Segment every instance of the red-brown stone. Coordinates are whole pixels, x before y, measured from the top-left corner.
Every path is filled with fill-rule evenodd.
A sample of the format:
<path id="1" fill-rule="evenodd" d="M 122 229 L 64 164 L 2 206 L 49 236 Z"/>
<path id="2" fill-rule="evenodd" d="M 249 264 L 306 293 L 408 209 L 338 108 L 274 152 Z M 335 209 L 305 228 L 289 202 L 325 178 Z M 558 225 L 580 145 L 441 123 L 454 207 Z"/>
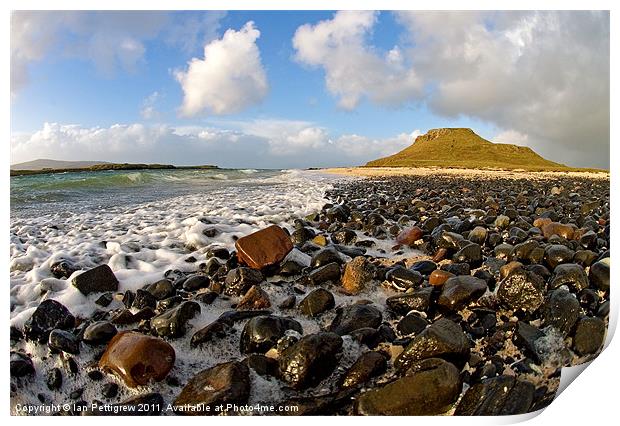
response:
<path id="1" fill-rule="evenodd" d="M 553 235 L 557 235 L 568 240 L 573 239 L 574 235 L 575 228 L 573 226 L 559 223 L 557 222 L 551 222 L 543 225 L 541 229 L 545 238 L 549 238 Z"/>
<path id="2" fill-rule="evenodd" d="M 175 352 L 171 345 L 161 339 L 130 331 L 126 331 L 116 334 L 109 343 L 98 365 L 103 369 L 115 373 L 130 387 L 147 384 L 151 380 L 160 381 L 165 378 L 174 365 L 175 359 Z"/>
<path id="3" fill-rule="evenodd" d="M 259 269 L 279 263 L 292 249 L 293 245 L 289 236 L 283 229 L 276 225 L 273 225 L 241 238 L 236 243 L 237 256 L 239 261 L 255 269 Z"/>
<path id="4" fill-rule="evenodd" d="M 403 245 L 412 246 L 418 239 L 422 238 L 423 232 L 419 227 L 413 225 L 413 227 L 405 229 L 397 235 L 396 240 L 399 244 Z"/>
<path id="5" fill-rule="evenodd" d="M 442 269 L 437 269 L 433 271 L 432 271 L 429 277 L 429 284 L 433 286 L 441 286 L 450 278 L 455 276 L 455 275 L 447 271 L 441 270 Z"/>

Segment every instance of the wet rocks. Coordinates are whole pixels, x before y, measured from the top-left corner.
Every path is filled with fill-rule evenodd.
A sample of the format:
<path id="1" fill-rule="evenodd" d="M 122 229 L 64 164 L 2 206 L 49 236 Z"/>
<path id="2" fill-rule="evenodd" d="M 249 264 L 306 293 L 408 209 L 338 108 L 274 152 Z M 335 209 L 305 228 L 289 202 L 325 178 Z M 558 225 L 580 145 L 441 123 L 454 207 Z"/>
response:
<path id="1" fill-rule="evenodd" d="M 523 414 L 529 412 L 534 399 L 535 386 L 528 382 L 518 379 L 513 376 L 502 376 L 486 379 L 479 383 L 475 384 L 467 390 L 455 410 L 455 415 L 471 416 L 475 415 L 482 416 L 491 416 Z"/>
<path id="2" fill-rule="evenodd" d="M 209 276 L 199 274 L 195 274 L 188 277 L 183 282 L 183 290 L 191 292 L 196 291 L 200 289 L 209 287 L 210 281 Z"/>
<path id="3" fill-rule="evenodd" d="M 424 280 L 423 276 L 420 272 L 411 270 L 401 266 L 398 266 L 388 271 L 384 280 L 393 287 L 399 290 L 404 291 L 410 288 L 416 287 L 422 284 Z"/>
<path id="4" fill-rule="evenodd" d="M 108 291 L 118 291 L 118 280 L 108 265 L 104 264 L 83 272 L 72 279 L 72 285 L 76 287 L 81 293 L 87 296 L 92 293 L 98 293 Z"/>
<path id="5" fill-rule="evenodd" d="M 486 292 L 488 286 L 484 280 L 471 276 L 455 276 L 447 280 L 444 284 L 438 299 L 438 305 L 449 310 L 459 310 L 476 300 Z"/>
<path id="6" fill-rule="evenodd" d="M 48 389 L 54 391 L 60 389 L 62 386 L 63 378 L 62 373 L 60 369 L 55 367 L 51 369 L 47 372 L 45 382 Z"/>
<path id="7" fill-rule="evenodd" d="M 423 235 L 423 230 L 416 226 L 412 226 L 414 227 L 407 228 L 403 230 L 397 235 L 396 240 L 397 243 L 402 245 L 409 246 L 413 246 L 415 242 L 421 239 Z"/>
<path id="8" fill-rule="evenodd" d="M 35 371 L 34 365 L 30 357 L 26 354 L 21 352 L 15 351 L 11 351 L 10 356 L 10 377 L 22 377 L 36 374 Z"/>
<path id="9" fill-rule="evenodd" d="M 575 252 L 569 248 L 563 245 L 559 244 L 554 244 L 549 246 L 545 250 L 544 259 L 546 263 L 550 268 L 555 269 L 556 266 L 560 264 L 572 262 Z"/>
<path id="10" fill-rule="evenodd" d="M 251 353 L 265 353 L 274 346 L 287 330 L 293 330 L 301 334 L 304 332 L 300 323 L 292 319 L 270 315 L 255 317 L 249 320 L 245 325 L 241 334 L 240 341 L 240 350 L 242 354 Z"/>
<path id="11" fill-rule="evenodd" d="M 576 327 L 573 342 L 573 347 L 576 352 L 581 355 L 587 355 L 595 353 L 603 346 L 605 335 L 605 325 L 604 321 L 596 317 L 584 317 L 579 320 Z"/>
<path id="12" fill-rule="evenodd" d="M 549 239 L 552 235 L 557 235 L 565 239 L 570 240 L 573 238 L 575 228 L 569 225 L 562 224 L 557 222 L 552 222 L 541 225 L 541 229 L 545 238 Z"/>
<path id="13" fill-rule="evenodd" d="M 32 315 L 27 321 L 24 326 L 24 334 L 27 339 L 34 340 L 42 343 L 47 341 L 50 333 L 53 329 L 68 330 L 72 329 L 75 324 L 75 318 L 63 304 L 51 299 L 42 301 Z"/>
<path id="14" fill-rule="evenodd" d="M 386 300 L 386 304 L 388 308 L 400 315 L 405 315 L 411 311 L 427 312 L 431 308 L 433 287 L 423 287 L 406 294 L 388 297 Z"/>
<path id="15" fill-rule="evenodd" d="M 460 249 L 453 257 L 453 261 L 459 263 L 467 263 L 473 266 L 479 266 L 482 262 L 482 251 L 480 245 L 473 243 L 471 243 Z"/>
<path id="16" fill-rule="evenodd" d="M 202 344 L 219 339 L 224 338 L 233 331 L 231 325 L 223 321 L 216 320 L 194 333 L 191 339 L 190 343 L 192 347 L 196 347 Z"/>
<path id="17" fill-rule="evenodd" d="M 303 389 L 317 384 L 331 373 L 335 367 L 337 362 L 336 358 L 342 347 L 343 342 L 341 337 L 334 333 L 326 333 L 323 332 L 304 336 L 297 342 L 290 346 L 282 352 L 279 358 L 279 367 L 280 377 L 292 387 L 296 389 Z"/>
<path id="18" fill-rule="evenodd" d="M 347 370 L 340 380 L 341 388 L 350 388 L 365 384 L 367 382 L 372 378 L 385 372 L 387 368 L 387 363 L 385 355 L 375 351 L 369 351 L 360 355 L 353 365 Z"/>
<path id="19" fill-rule="evenodd" d="M 198 303 L 190 301 L 186 301 L 175 307 L 151 319 L 150 322 L 151 327 L 159 336 L 172 337 L 179 337 L 185 334 L 187 321 L 200 313 L 201 309 Z"/>
<path id="20" fill-rule="evenodd" d="M 53 276 L 58 279 L 66 279 L 70 277 L 73 273 L 79 270 L 73 263 L 67 260 L 62 260 L 55 262 L 50 265 L 50 270 Z"/>
<path id="21" fill-rule="evenodd" d="M 576 297 L 568 291 L 562 288 L 558 288 L 549 292 L 542 308 L 542 316 L 545 324 L 555 327 L 558 330 L 565 336 L 569 334 L 579 317 L 580 311 L 580 304 Z"/>
<path id="22" fill-rule="evenodd" d="M 455 275 L 447 271 L 441 270 L 442 269 L 437 269 L 433 271 L 432 271 L 429 277 L 429 284 L 433 286 L 441 286 L 450 278 L 454 277 Z"/>
<path id="23" fill-rule="evenodd" d="M 317 251 L 311 258 L 310 266 L 316 268 L 327 265 L 334 262 L 340 264 L 344 263 L 342 258 L 335 248 L 329 247 Z"/>
<path id="24" fill-rule="evenodd" d="M 88 344 L 95 345 L 99 344 L 106 343 L 110 340 L 117 334 L 117 330 L 115 326 L 109 322 L 105 321 L 97 321 L 87 326 L 84 330 L 82 337 L 83 341 Z"/>
<path id="25" fill-rule="evenodd" d="M 175 351 L 168 343 L 161 339 L 134 332 L 129 331 L 119 333 L 111 340 L 99 363 L 100 368 L 114 373 L 118 376 L 130 387 L 147 384 L 151 380 L 160 381 L 165 378 L 174 365 L 175 359 Z"/>
<path id="26" fill-rule="evenodd" d="M 49 348 L 53 350 L 60 351 L 72 354 L 78 354 L 80 350 L 80 343 L 78 338 L 72 333 L 64 330 L 59 329 L 55 329 L 50 332 L 48 340 L 48 344 Z"/>
<path id="27" fill-rule="evenodd" d="M 253 285 L 247 292 L 239 302 L 236 309 L 241 310 L 260 310 L 269 308 L 271 305 L 268 294 L 258 285 Z"/>
<path id="28" fill-rule="evenodd" d="M 469 354 L 470 346 L 469 342 L 460 325 L 448 319 L 441 318 L 416 336 L 396 359 L 394 365 L 397 369 L 402 371 L 406 370 L 417 361 L 429 358 L 442 358 L 459 365 L 463 365 Z"/>
<path id="29" fill-rule="evenodd" d="M 257 270 L 245 267 L 240 267 L 230 270 L 226 276 L 225 283 L 224 294 L 230 296 L 241 296 L 247 292 L 252 286 L 260 284 L 263 280 L 263 276 L 261 272 Z"/>
<path id="30" fill-rule="evenodd" d="M 265 267 L 277 264 L 292 250 L 293 245 L 289 236 L 283 229 L 276 225 L 272 225 L 268 227 L 241 238 L 236 241 L 235 245 L 237 252 L 237 256 L 240 262 L 245 264 L 254 269 L 261 269 Z"/>
<path id="31" fill-rule="evenodd" d="M 590 267 L 589 274 L 589 280 L 592 285 L 596 288 L 600 290 L 608 292 L 610 288 L 610 261 L 609 256 L 595 263 Z"/>
<path id="32" fill-rule="evenodd" d="M 249 397 L 251 384 L 248 367 L 242 362 L 232 361 L 213 366 L 195 375 L 182 390 L 174 402 L 174 409 L 176 414 L 191 415 L 217 415 L 216 407 L 220 405 L 233 404 L 241 405 L 246 403 Z"/>
<path id="33" fill-rule="evenodd" d="M 328 282 L 337 283 L 340 279 L 341 272 L 339 264 L 335 262 L 333 262 L 326 265 L 313 270 L 308 276 L 313 284 L 318 285 Z"/>
<path id="34" fill-rule="evenodd" d="M 342 336 L 361 328 L 376 328 L 382 323 L 382 315 L 380 310 L 369 304 L 353 304 L 343 307 L 339 307 L 336 311 L 336 316 L 328 328 L 328 330 Z"/>
<path id="35" fill-rule="evenodd" d="M 317 316 L 326 311 L 335 307 L 335 300 L 332 293 L 322 288 L 318 288 L 310 292 L 299 304 L 299 310 L 305 315 L 313 317 Z"/>
<path id="36" fill-rule="evenodd" d="M 543 302 L 546 291 L 546 285 L 543 279 L 539 275 L 521 268 L 517 268 L 499 283 L 499 287 L 497 293 L 499 300 L 508 307 L 515 310 L 523 310 L 527 312 L 532 312 L 539 308 Z"/>
<path id="37" fill-rule="evenodd" d="M 457 399 L 461 389 L 461 381 L 459 377 L 459 370 L 452 364 L 441 359 L 431 358 L 413 364 L 405 376 L 380 388 L 373 389 L 360 395 L 355 402 L 355 410 L 357 414 L 366 415 L 435 415 L 447 411 L 452 403 Z"/>
<path id="38" fill-rule="evenodd" d="M 588 278 L 582 266 L 574 263 L 559 264 L 554 270 L 549 284 L 549 288 L 554 289 L 564 285 L 566 285 L 577 292 L 581 291 L 589 286 Z"/>
<path id="39" fill-rule="evenodd" d="M 364 290 L 373 278 L 375 273 L 376 268 L 365 258 L 360 256 L 353 259 L 353 260 L 346 264 L 341 282 L 344 289 L 348 294 L 354 295 L 359 293 Z"/>

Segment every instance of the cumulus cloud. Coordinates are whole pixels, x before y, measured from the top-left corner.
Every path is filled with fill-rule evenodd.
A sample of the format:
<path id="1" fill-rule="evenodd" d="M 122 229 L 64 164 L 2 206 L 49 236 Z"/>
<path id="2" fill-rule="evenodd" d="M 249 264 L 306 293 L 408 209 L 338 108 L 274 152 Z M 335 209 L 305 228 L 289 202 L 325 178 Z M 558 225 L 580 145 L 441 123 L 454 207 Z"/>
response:
<path id="1" fill-rule="evenodd" d="M 334 19 L 322 21 L 315 25 L 306 24 L 298 28 L 293 38 L 293 45 L 296 50 L 296 58 L 300 63 L 324 68 L 326 85 L 329 91 L 338 98 L 340 106 L 346 109 L 354 109 L 364 97 L 374 102 L 385 105 L 399 105 L 421 94 L 422 84 L 414 69 L 408 66 L 399 48 L 395 47 L 383 56 L 378 55 L 365 41 L 376 22 L 377 13 L 368 11 L 342 11 L 335 14 Z"/>
<path id="2" fill-rule="evenodd" d="M 324 68 L 327 89 L 337 97 L 340 105 L 350 108 L 355 107 L 364 97 L 375 104 L 406 103 L 424 103 L 435 113 L 450 119 L 463 116 L 479 119 L 497 126 L 499 133 L 512 132 L 526 136 L 527 144 L 543 155 L 557 161 L 573 165 L 609 167 L 610 66 L 609 59 L 609 13 L 583 11 L 543 12 L 448 12 L 397 12 L 397 20 L 406 31 L 399 45 L 383 54 L 368 41 L 376 23 L 376 15 L 370 12 L 338 12 L 329 20 L 299 27 L 293 39 L 299 62 Z"/>
<path id="3" fill-rule="evenodd" d="M 421 133 L 417 130 L 410 134 L 402 134 L 389 138 L 375 139 L 357 135 L 341 135 L 333 138 L 327 130 L 308 122 L 279 120 L 256 120 L 236 124 L 237 128 L 225 129 L 198 126 L 176 127 L 165 125 L 119 124 L 108 127 L 87 127 L 54 123 L 45 123 L 42 129 L 32 133 L 14 134 L 11 139 L 11 162 L 16 163 L 41 158 L 50 158 L 66 160 L 93 160 L 117 162 L 163 163 L 181 164 L 215 164 L 226 167 L 293 168 L 339 166 L 362 164 L 378 157 L 388 155 L 409 145 Z"/>
<path id="4" fill-rule="evenodd" d="M 153 11 L 18 11 L 11 14 L 11 92 L 13 96 L 28 83 L 28 67 L 30 63 L 41 60 L 52 53 L 89 60 L 101 74 L 108 76 L 114 74 L 117 70 L 134 71 L 144 60 L 147 42 L 160 35 L 170 44 L 190 51 L 199 40 L 202 44 L 216 37 L 219 21 L 223 16 L 222 12 L 180 13 Z"/>
<path id="5" fill-rule="evenodd" d="M 159 92 L 155 91 L 145 98 L 142 104 L 142 107 L 140 111 L 141 116 L 146 120 L 151 120 L 156 118 L 160 115 L 156 108 L 156 104 L 161 96 Z"/>
<path id="6" fill-rule="evenodd" d="M 204 46 L 204 59 L 193 58 L 189 63 L 186 71 L 177 71 L 176 77 L 182 88 L 184 97 L 180 111 L 183 116 L 194 116 L 205 112 L 218 115 L 235 113 L 260 102 L 266 95 L 268 91 L 267 77 L 261 61 L 260 54 L 256 41 L 260 36 L 260 32 L 250 20 L 238 31 L 231 29 L 227 30 L 221 39 L 214 40 Z"/>

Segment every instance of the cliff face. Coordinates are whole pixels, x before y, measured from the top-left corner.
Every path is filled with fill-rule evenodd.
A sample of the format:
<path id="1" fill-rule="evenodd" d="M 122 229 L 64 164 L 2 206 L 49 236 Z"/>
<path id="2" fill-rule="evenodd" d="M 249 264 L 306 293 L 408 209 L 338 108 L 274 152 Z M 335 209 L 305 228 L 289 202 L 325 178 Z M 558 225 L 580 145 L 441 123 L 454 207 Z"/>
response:
<path id="1" fill-rule="evenodd" d="M 365 166 L 372 167 L 445 167 L 507 169 L 544 170 L 565 170 L 569 167 L 545 159 L 527 147 L 508 144 L 496 144 L 484 139 L 468 128 L 442 128 L 429 130 L 426 134 L 417 137 L 412 145 L 393 155 L 369 162 Z"/>

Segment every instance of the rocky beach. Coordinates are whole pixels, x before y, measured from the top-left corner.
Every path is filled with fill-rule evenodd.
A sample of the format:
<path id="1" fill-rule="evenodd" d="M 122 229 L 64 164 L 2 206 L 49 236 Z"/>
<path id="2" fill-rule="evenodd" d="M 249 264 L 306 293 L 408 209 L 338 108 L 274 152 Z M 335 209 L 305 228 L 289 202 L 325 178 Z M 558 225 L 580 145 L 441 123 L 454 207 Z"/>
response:
<path id="1" fill-rule="evenodd" d="M 553 402 L 563 366 L 577 365 L 595 358 L 604 345 L 609 315 L 610 226 L 609 175 L 600 173 L 535 173 L 420 169 L 409 173 L 351 169 L 336 175 L 320 171 L 297 173 L 290 177 L 268 176 L 242 191 L 235 187 L 208 200 L 203 193 L 172 200 L 150 201 L 123 209 L 117 206 L 88 213 L 66 213 L 44 223 L 18 214 L 11 218 L 11 414 L 44 415 L 508 415 L 536 411 Z"/>

